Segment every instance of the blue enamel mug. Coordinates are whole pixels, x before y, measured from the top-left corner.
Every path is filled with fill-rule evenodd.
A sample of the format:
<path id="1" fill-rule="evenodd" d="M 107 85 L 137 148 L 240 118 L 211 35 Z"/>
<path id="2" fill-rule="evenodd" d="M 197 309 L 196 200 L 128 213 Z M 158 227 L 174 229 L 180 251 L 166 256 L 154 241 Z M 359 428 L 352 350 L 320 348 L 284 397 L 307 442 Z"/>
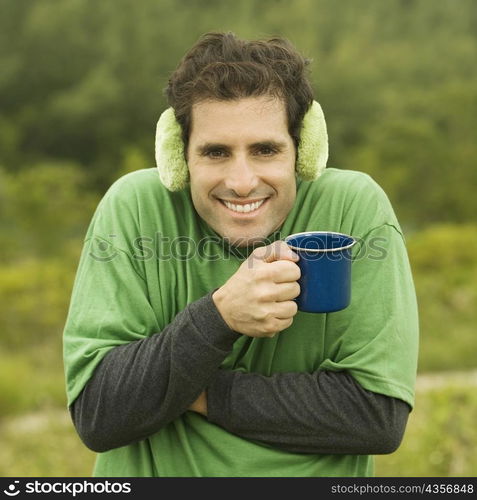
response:
<path id="1" fill-rule="evenodd" d="M 333 232 L 313 231 L 293 234 L 285 238 L 285 242 L 300 257 L 297 263 L 301 271 L 301 276 L 298 282 L 301 289 L 300 294 L 296 299 L 299 311 L 318 313 L 325 313 L 338 311 L 347 307 L 351 299 L 351 265 L 352 261 L 351 250 L 356 241 L 353 237 L 345 234 Z"/>

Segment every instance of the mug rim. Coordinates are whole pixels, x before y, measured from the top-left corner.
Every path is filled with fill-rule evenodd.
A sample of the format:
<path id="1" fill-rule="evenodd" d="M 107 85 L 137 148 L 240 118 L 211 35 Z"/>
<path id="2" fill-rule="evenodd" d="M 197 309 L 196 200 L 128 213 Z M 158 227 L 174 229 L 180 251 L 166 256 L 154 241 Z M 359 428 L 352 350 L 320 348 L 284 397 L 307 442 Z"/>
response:
<path id="1" fill-rule="evenodd" d="M 329 231 L 306 231 L 304 232 L 294 233 L 286 237 L 284 241 L 288 246 L 294 250 L 310 252 L 332 252 L 345 250 L 350 248 L 357 243 L 356 239 L 350 235 L 344 233 Z M 316 249 L 310 249 L 299 247 L 289 244 L 287 240 L 297 236 L 308 235 L 313 235 L 316 234 L 329 234 L 343 236 L 351 239 L 353 241 L 348 245 L 338 248 Z"/>

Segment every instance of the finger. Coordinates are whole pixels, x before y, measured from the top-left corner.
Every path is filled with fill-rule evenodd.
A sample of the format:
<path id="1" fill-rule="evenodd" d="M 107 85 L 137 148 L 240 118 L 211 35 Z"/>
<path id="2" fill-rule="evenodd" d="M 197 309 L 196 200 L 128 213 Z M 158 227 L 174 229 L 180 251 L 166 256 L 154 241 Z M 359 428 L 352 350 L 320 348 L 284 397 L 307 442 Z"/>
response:
<path id="1" fill-rule="evenodd" d="M 269 263 L 280 260 L 287 260 L 295 262 L 299 260 L 298 256 L 285 242 L 280 240 L 273 243 L 269 245 L 257 248 L 252 253 L 251 257 L 256 258 Z"/>
<path id="2" fill-rule="evenodd" d="M 292 282 L 282 283 L 276 285 L 275 289 L 275 293 L 276 301 L 279 302 L 291 301 L 298 296 L 300 292 L 300 288 L 299 284 L 295 281 Z"/>
<path id="3" fill-rule="evenodd" d="M 301 271 L 299 267 L 296 263 L 283 260 L 270 263 L 268 269 L 270 270 L 272 279 L 276 283 L 293 282 L 298 280 L 301 275 Z"/>
<path id="4" fill-rule="evenodd" d="M 298 308 L 296 302 L 292 300 L 287 300 L 289 301 L 277 302 L 274 307 L 274 315 L 277 320 L 282 321 L 293 321 L 293 317 L 295 316 L 298 311 Z"/>
<path id="5" fill-rule="evenodd" d="M 268 325 L 265 333 L 263 334 L 267 337 L 274 337 L 278 333 L 288 328 L 292 325 L 293 321 L 293 317 L 281 318 L 275 317 Z"/>
<path id="6" fill-rule="evenodd" d="M 275 334 L 284 330 L 288 328 L 292 325 L 293 321 L 293 318 L 288 318 L 284 319 L 276 318 L 273 326 L 274 330 L 273 334 Z"/>

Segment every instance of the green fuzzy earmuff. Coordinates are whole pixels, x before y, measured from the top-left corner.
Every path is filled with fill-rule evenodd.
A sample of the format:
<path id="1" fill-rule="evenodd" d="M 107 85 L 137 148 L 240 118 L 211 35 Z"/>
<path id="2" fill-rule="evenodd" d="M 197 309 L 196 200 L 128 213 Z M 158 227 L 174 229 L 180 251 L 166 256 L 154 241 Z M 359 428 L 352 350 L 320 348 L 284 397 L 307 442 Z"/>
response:
<path id="1" fill-rule="evenodd" d="M 189 181 L 189 173 L 185 155 L 181 128 L 175 117 L 173 108 L 168 108 L 163 112 L 158 121 L 156 129 L 155 148 L 155 158 L 161 181 L 168 190 L 177 191 L 186 187 Z M 300 132 L 300 141 L 297 156 L 296 169 L 297 175 L 304 180 L 309 181 L 317 179 L 326 166 L 328 155 L 328 138 L 326 124 L 322 109 L 318 102 L 314 101 L 304 117 Z"/>

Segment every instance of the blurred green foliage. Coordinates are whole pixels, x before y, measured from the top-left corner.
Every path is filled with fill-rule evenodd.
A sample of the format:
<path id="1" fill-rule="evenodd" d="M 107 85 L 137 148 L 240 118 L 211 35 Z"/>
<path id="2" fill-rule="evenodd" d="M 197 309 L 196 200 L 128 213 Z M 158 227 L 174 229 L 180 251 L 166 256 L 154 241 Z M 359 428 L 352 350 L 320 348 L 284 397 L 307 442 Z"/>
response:
<path id="1" fill-rule="evenodd" d="M 6 416 L 17 416 L 35 411 L 41 411 L 53 408 L 66 408 L 66 402 L 63 379 L 63 368 L 61 356 L 61 341 L 56 338 L 52 338 L 35 347 L 27 347 L 20 352 L 2 348 L 0 352 L 0 423 Z"/>
<path id="2" fill-rule="evenodd" d="M 189 0 L 180 3 L 175 0 L 0 0 L 0 440 L 0 475 L 89 475 L 93 455 L 81 445 L 64 414 L 66 405 L 61 354 L 61 337 L 83 237 L 96 205 L 110 184 L 121 175 L 154 165 L 154 135 L 156 120 L 167 105 L 162 91 L 179 60 L 200 35 L 210 30 L 233 31 L 245 39 L 280 35 L 288 38 L 311 60 L 311 79 L 327 118 L 330 140 L 330 166 L 364 171 L 372 175 L 387 192 L 405 230 L 418 298 L 421 324 L 420 372 L 461 370 L 476 368 L 477 240 L 477 170 L 475 166 L 477 155 L 477 10 L 474 0 L 252 0 Z M 456 387 L 419 396 L 403 446 L 396 454 L 378 459 L 379 475 L 466 475 L 477 469 L 471 450 L 477 445 L 475 433 L 476 401 L 471 391 Z M 42 425 L 16 435 L 16 423 L 28 421 L 30 413 L 46 415 Z"/>
<path id="3" fill-rule="evenodd" d="M 414 276 L 419 308 L 421 337 L 420 342 L 419 371 L 432 371 L 469 369 L 477 367 L 477 341 L 476 337 L 477 315 L 477 225 L 447 225 L 431 226 L 408 237 L 408 249 Z"/>
<path id="4" fill-rule="evenodd" d="M 53 258 L 71 253 L 81 242 L 84 232 L 100 198 L 92 191 L 86 189 L 86 174 L 77 164 L 49 162 L 35 164 L 26 169 L 10 171 L 0 168 L 0 249 L 0 265 L 21 262 L 25 259 L 36 258 Z"/>
<path id="5" fill-rule="evenodd" d="M 0 476 L 35 477 L 86 477 L 91 476 L 95 455 L 80 442 L 72 426 L 67 410 L 48 409 L 38 413 L 29 413 L 17 418 L 0 420 L 0 435 L 2 439 L 2 445 L 0 449 Z"/>
<path id="6" fill-rule="evenodd" d="M 461 379 L 443 386 L 431 388 L 425 391 L 418 391 L 415 410 L 410 414 L 407 430 L 400 448 L 393 454 L 376 457 L 376 476 L 437 477 L 475 477 L 477 469 L 477 428 L 475 424 L 477 417 L 477 399 L 475 373 L 474 371 L 474 384 L 467 384 Z"/>
<path id="7" fill-rule="evenodd" d="M 52 332 L 59 330 L 69 302 L 69 297 L 74 276 L 71 267 L 67 267 L 62 261 L 48 261 L 43 259 L 23 261 L 15 266 L 0 268 L 0 274 L 2 281 L 0 288 L 0 315 L 2 319 L 2 343 L 5 347 L 13 349 L 21 348 L 26 345 L 33 347 L 43 342 L 51 336 Z"/>
<path id="8" fill-rule="evenodd" d="M 472 192 L 477 183 L 477 142 L 474 137 L 477 126 L 477 13 L 474 0 L 362 0 L 242 0 L 178 1 L 174 0 L 101 0 L 0 0 L 0 164 L 10 171 L 24 170 L 39 162 L 74 162 L 87 172 L 89 186 L 102 193 L 122 170 L 128 151 L 139 152 L 142 166 L 153 166 L 154 126 L 166 103 L 162 91 L 180 58 L 202 33 L 210 30 L 233 31 L 246 39 L 280 35 L 288 38 L 311 60 L 311 79 L 328 121 L 332 166 L 362 170 L 371 173 L 390 195 L 404 225 L 412 228 L 439 221 L 474 221 L 477 210 L 477 199 Z"/>

